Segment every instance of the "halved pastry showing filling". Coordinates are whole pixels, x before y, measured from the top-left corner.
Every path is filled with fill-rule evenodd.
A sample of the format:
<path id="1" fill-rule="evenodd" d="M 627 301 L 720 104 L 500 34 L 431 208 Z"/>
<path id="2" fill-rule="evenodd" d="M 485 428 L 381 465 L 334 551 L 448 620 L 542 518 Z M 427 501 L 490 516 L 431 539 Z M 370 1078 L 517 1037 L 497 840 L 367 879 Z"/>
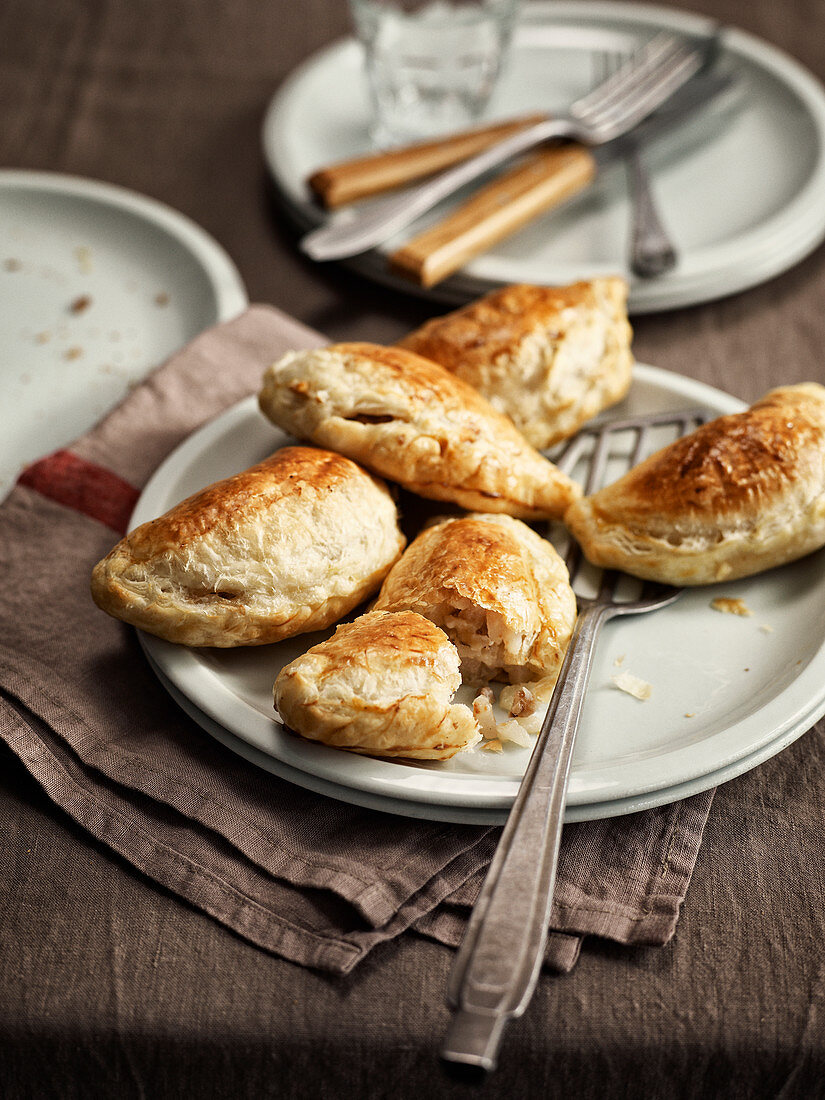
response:
<path id="1" fill-rule="evenodd" d="M 92 571 L 91 590 L 95 602 L 107 613 L 166 640 L 192 646 L 228 647 L 266 644 L 330 625 L 374 592 L 406 544 L 397 522 L 396 507 L 386 485 L 342 455 L 307 447 L 286 447 L 251 468 L 213 484 L 129 533 Z"/>
<path id="2" fill-rule="evenodd" d="M 589 560 L 599 566 L 617 568 L 639 577 L 679 585 L 701 585 L 748 576 L 791 561 L 825 545 L 825 387 L 813 382 L 774 389 L 748 410 L 715 419 L 649 457 L 611 485 L 572 505 L 563 518 Z"/>
<path id="3" fill-rule="evenodd" d="M 385 611 L 407 608 L 427 617 L 446 632 L 459 651 L 463 680 L 476 684 L 496 680 L 518 683 L 556 678 L 576 619 L 576 602 L 564 563 L 552 545 L 524 523 L 507 516 L 472 514 L 457 518 L 448 518 L 425 529 L 410 545 L 385 579 L 374 607 Z"/>
<path id="4" fill-rule="evenodd" d="M 266 370 L 258 401 L 264 414 L 288 433 L 344 454 L 425 498 L 452 502 L 477 511 L 506 513 L 524 518 L 560 518 L 567 506 L 582 493 L 579 487 L 525 441 L 510 419 L 494 409 L 475 389 L 442 367 L 408 351 L 365 343 L 348 343 L 315 350 L 291 352 Z"/>
<path id="5" fill-rule="evenodd" d="M 632 330 L 627 317 L 627 283 L 619 277 L 602 277 L 562 287 L 552 287 L 518 284 L 496 290 L 460 309 L 431 320 L 401 340 L 398 345 L 437 362 L 483 394 L 497 410 L 508 415 L 533 447 L 543 449 L 574 434 L 584 423 L 623 398 L 630 387 L 633 362 L 631 347 Z"/>
<path id="6" fill-rule="evenodd" d="M 412 612 L 385 613 L 373 611 L 338 627 L 331 638 L 315 646 L 283 668 L 274 683 L 274 704 L 286 726 L 308 739 L 360 754 L 444 761 L 481 738 L 471 708 L 451 701 L 461 682 L 458 653 L 445 634 L 425 618 Z"/>

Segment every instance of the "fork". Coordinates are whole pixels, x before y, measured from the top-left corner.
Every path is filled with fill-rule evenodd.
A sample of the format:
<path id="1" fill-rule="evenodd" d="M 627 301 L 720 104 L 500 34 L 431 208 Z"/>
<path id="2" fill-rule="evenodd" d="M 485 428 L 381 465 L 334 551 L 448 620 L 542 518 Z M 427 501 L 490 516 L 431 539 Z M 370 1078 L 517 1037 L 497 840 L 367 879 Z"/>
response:
<path id="1" fill-rule="evenodd" d="M 658 34 L 634 52 L 622 67 L 599 86 L 573 103 L 566 115 L 550 117 L 500 142 L 429 181 L 402 194 L 373 202 L 369 209 L 356 212 L 347 210 L 339 217 L 306 235 L 300 242 L 301 249 L 314 260 L 340 259 L 356 255 L 382 243 L 446 197 L 517 154 L 553 138 L 571 138 L 587 145 L 599 145 L 626 133 L 660 105 L 703 66 L 704 44 L 684 40 L 667 34 Z"/>
<path id="2" fill-rule="evenodd" d="M 635 275 L 646 279 L 659 277 L 675 267 L 678 257 L 675 246 L 664 225 L 653 193 L 650 177 L 642 157 L 639 143 L 631 133 L 622 138 L 629 181 L 629 192 L 631 203 L 630 268 Z M 607 53 L 600 57 L 601 62 L 599 80 L 604 81 L 623 64 L 625 54 Z"/>
<path id="3" fill-rule="evenodd" d="M 683 590 L 664 585 L 646 584 L 637 600 L 617 600 L 617 586 L 623 575 L 615 571 L 604 572 L 596 597 L 577 596 L 579 613 L 550 704 L 524 776 L 450 974 L 447 991 L 448 1002 L 455 1011 L 441 1051 L 442 1058 L 453 1067 L 476 1073 L 494 1070 L 505 1024 L 525 1011 L 538 979 L 548 931 L 572 754 L 600 627 L 613 617 L 654 611 L 675 601 Z M 634 431 L 636 439 L 628 464 L 635 465 L 644 454 L 651 426 L 674 426 L 681 436 L 706 419 L 702 410 L 606 422 L 581 431 L 555 463 L 569 474 L 591 437 L 595 436 L 585 491 L 591 494 L 603 481 L 612 436 L 619 432 Z M 582 557 L 578 546 L 571 540 L 567 560 L 573 576 Z"/>

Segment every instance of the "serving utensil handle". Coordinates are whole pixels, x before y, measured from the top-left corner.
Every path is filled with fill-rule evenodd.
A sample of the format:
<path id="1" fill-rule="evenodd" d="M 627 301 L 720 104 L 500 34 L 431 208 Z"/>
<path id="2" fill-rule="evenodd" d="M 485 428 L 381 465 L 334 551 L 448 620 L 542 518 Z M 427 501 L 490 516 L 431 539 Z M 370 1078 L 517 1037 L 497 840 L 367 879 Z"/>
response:
<path id="1" fill-rule="evenodd" d="M 447 991 L 448 1001 L 455 1011 L 440 1054 L 447 1061 L 483 1071 L 494 1070 L 505 1023 L 525 1011 L 540 973 L 548 931 L 571 759 L 599 630 L 613 609 L 602 604 L 586 605 L 579 615 L 543 725 L 450 974 Z"/>

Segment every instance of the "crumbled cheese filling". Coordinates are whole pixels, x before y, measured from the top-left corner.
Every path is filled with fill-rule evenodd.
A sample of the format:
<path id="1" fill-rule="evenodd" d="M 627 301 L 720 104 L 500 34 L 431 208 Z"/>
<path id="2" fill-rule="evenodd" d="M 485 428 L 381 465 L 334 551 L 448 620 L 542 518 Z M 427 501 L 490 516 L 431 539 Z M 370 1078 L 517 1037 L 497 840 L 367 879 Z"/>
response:
<path id="1" fill-rule="evenodd" d="M 473 701 L 472 710 L 482 736 L 486 740 L 492 740 L 497 738 L 498 730 L 491 699 L 492 693 L 490 689 L 484 689 Z"/>
<path id="2" fill-rule="evenodd" d="M 496 738 L 484 741 L 481 747 L 487 751 L 498 753 L 503 752 L 503 746 L 501 741 Z"/>
<path id="3" fill-rule="evenodd" d="M 514 718 L 498 726 L 498 735 L 500 740 L 504 742 L 512 742 L 522 747 L 529 747 L 533 744 L 533 739 L 525 728 Z"/>
<path id="4" fill-rule="evenodd" d="M 539 681 L 502 686 L 498 699 L 498 706 L 508 714 L 504 721 L 497 721 L 494 706 L 496 699 L 493 689 L 488 685 L 478 691 L 473 701 L 472 709 L 484 741 L 482 747 L 497 752 L 502 750 L 502 743 L 510 743 L 526 748 L 532 747 L 535 738 L 540 731 L 544 714 L 544 706 L 550 699 L 557 677 L 547 677 Z"/>

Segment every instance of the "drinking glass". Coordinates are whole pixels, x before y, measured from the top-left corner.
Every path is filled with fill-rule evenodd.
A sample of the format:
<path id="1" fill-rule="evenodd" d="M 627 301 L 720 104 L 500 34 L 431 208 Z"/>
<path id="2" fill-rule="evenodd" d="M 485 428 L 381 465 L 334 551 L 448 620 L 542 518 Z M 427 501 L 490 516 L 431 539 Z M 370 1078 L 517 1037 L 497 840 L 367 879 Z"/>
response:
<path id="1" fill-rule="evenodd" d="M 366 70 L 374 114 L 372 136 L 377 146 L 389 146 L 419 140 L 472 126 L 481 117 L 495 86 L 510 42 L 519 0 L 349 0 L 356 31 L 365 51 Z"/>

